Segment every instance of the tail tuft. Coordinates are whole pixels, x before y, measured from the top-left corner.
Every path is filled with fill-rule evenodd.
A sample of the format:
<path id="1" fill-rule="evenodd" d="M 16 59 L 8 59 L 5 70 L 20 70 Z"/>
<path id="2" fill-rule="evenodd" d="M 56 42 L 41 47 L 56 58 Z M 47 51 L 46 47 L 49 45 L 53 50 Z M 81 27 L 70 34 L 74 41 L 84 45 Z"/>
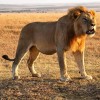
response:
<path id="1" fill-rule="evenodd" d="M 7 59 L 9 59 L 7 55 L 3 55 L 2 58 Z"/>
<path id="2" fill-rule="evenodd" d="M 7 55 L 3 55 L 2 58 L 6 59 L 4 60 L 14 61 L 14 59 L 10 59 Z"/>

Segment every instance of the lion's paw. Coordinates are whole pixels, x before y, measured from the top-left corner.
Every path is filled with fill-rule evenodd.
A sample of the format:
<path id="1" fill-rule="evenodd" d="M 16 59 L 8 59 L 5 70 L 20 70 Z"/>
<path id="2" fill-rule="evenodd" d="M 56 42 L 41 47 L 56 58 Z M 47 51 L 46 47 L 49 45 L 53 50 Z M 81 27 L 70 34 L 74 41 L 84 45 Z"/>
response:
<path id="1" fill-rule="evenodd" d="M 64 82 L 71 81 L 71 80 L 70 76 L 66 76 L 68 77 L 62 77 L 61 76 L 60 81 Z"/>
<path id="2" fill-rule="evenodd" d="M 92 76 L 88 75 L 84 76 L 82 76 L 83 79 L 92 80 L 93 79 Z"/>
<path id="3" fill-rule="evenodd" d="M 41 77 L 41 74 L 39 73 L 35 73 L 37 74 L 33 74 L 32 77 Z"/>

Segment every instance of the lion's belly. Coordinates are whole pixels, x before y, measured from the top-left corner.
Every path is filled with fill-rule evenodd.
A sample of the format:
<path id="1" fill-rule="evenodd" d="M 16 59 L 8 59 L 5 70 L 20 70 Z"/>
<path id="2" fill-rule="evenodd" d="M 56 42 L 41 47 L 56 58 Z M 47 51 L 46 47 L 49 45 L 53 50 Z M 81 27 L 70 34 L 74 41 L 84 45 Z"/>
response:
<path id="1" fill-rule="evenodd" d="M 34 33 L 33 37 L 34 39 L 33 43 L 40 52 L 44 54 L 50 55 L 56 52 L 55 40 L 55 36 L 56 22 L 44 23 L 40 22 L 42 23 L 34 23 L 37 24 L 33 27 L 36 27 L 34 29 Z"/>
<path id="2" fill-rule="evenodd" d="M 57 52 L 56 51 L 56 50 L 51 49 L 53 50 L 39 50 L 40 52 L 47 55 L 51 55 Z"/>
<path id="3" fill-rule="evenodd" d="M 40 52 L 44 54 L 51 55 L 55 53 L 56 52 L 56 48 L 54 44 L 53 45 L 51 44 L 46 43 L 44 44 L 41 43 L 41 44 L 38 45 L 38 43 L 36 46 L 39 51 Z"/>
<path id="4" fill-rule="evenodd" d="M 35 42 L 35 45 L 40 52 L 44 54 L 50 55 L 56 52 L 56 47 L 54 38 L 54 34 L 53 36 L 51 31 L 51 34 L 46 33 L 48 34 L 44 33 L 46 34 L 42 36 L 39 36 Z M 44 37 L 47 35 L 49 37 Z"/>

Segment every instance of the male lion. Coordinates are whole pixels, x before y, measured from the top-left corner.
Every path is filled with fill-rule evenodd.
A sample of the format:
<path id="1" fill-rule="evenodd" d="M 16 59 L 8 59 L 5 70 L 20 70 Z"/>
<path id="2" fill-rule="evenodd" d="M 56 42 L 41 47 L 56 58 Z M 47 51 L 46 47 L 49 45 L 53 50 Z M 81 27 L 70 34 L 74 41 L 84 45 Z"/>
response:
<path id="1" fill-rule="evenodd" d="M 13 79 L 17 79 L 19 78 L 18 73 L 18 65 L 25 53 L 29 50 L 30 53 L 28 61 L 28 67 L 33 77 L 34 76 L 40 77 L 40 74 L 37 73 L 32 65 L 35 60 L 40 52 L 47 55 L 51 55 L 57 52 L 60 69 L 61 79 L 62 81 L 66 81 L 70 80 L 70 78 L 67 72 L 67 69 L 65 60 L 66 56 L 65 55 L 66 51 L 71 50 L 72 50 L 73 53 L 76 61 L 78 65 L 80 73 L 82 78 L 88 79 L 92 79 L 92 77 L 86 74 L 84 62 L 84 57 L 85 41 L 87 36 L 93 36 L 95 33 L 96 29 L 95 12 L 86 8 L 82 6 L 79 6 L 71 9 L 69 9 L 68 14 L 58 19 L 60 20 L 53 22 L 35 22 L 27 24 L 22 30 L 20 36 L 18 45 L 15 58 L 14 59 L 10 59 L 7 55 L 3 55 L 3 58 L 10 61 L 14 61 L 12 67 L 12 73 Z"/>

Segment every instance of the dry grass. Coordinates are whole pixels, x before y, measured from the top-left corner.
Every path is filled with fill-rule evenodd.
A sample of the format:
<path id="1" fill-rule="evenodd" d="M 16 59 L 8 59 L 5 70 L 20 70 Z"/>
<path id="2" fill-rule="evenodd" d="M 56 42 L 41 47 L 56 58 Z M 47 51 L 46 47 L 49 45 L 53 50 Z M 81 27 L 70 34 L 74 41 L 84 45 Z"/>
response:
<path id="1" fill-rule="evenodd" d="M 45 13 L 47 14 L 37 13 L 16 14 L 12 13 L 14 14 L 0 14 L 0 99 L 5 100 L 23 99 L 44 100 L 94 100 L 100 100 L 100 18 L 100 13 L 97 13 L 97 27 L 98 25 L 96 36 L 90 39 L 90 38 L 87 39 L 86 46 L 85 61 L 87 73 L 92 75 L 93 76 L 93 80 L 89 81 L 80 79 L 78 78 L 79 76 L 78 70 L 74 61 L 72 54 L 71 55 L 69 51 L 67 57 L 68 69 L 69 73 L 73 80 L 72 82 L 60 83 L 58 80 L 60 76 L 59 72 L 59 68 L 56 54 L 51 56 L 48 56 L 40 54 L 40 55 L 36 61 L 35 60 L 36 70 L 42 74 L 42 78 L 32 78 L 29 71 L 28 70 L 26 62 L 27 61 L 28 53 L 22 61 L 19 67 L 19 73 L 21 77 L 21 79 L 17 81 L 15 81 L 11 80 L 11 62 L 3 60 L 1 57 L 3 54 L 7 54 L 11 57 L 14 58 L 19 36 L 21 29 L 25 24 L 36 21 L 54 21 L 58 19 L 60 17 L 64 15 L 64 13 Z"/>

